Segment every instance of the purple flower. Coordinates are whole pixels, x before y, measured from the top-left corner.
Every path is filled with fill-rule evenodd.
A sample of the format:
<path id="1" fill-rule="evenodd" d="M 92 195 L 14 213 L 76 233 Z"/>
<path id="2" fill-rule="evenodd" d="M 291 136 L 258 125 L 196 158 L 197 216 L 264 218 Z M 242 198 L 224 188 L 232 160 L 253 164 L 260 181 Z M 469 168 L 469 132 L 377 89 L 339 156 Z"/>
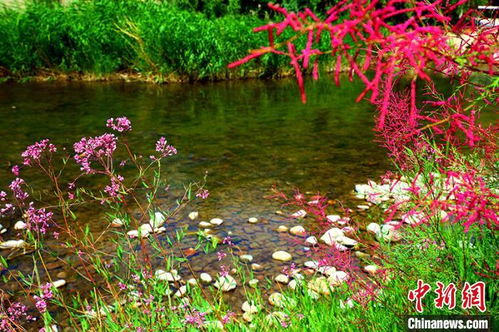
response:
<path id="1" fill-rule="evenodd" d="M 16 179 L 12 181 L 9 187 L 12 191 L 14 195 L 17 200 L 22 201 L 26 200 L 29 196 L 20 186 L 25 184 L 24 180 L 20 178 L 16 178 Z"/>
<path id="2" fill-rule="evenodd" d="M 48 227 L 49 227 L 52 220 L 53 214 L 52 212 L 47 212 L 44 208 L 40 209 L 35 209 L 32 202 L 31 202 L 26 212 L 26 219 L 28 222 L 28 228 L 31 230 L 38 231 L 45 234 Z"/>
<path id="3" fill-rule="evenodd" d="M 166 157 L 171 156 L 177 154 L 177 151 L 175 147 L 171 145 L 168 145 L 166 140 L 165 137 L 161 137 L 156 143 L 156 151 L 160 153 L 162 157 Z"/>
<path id="4" fill-rule="evenodd" d="M 19 176 L 20 172 L 20 167 L 18 165 L 14 165 L 11 169 L 12 172 L 16 177 Z"/>
<path id="5" fill-rule="evenodd" d="M 42 141 L 36 142 L 32 145 L 28 146 L 24 152 L 20 155 L 24 158 L 23 163 L 25 165 L 32 166 L 32 161 L 36 161 L 39 162 L 43 152 L 46 151 L 53 153 L 57 151 L 57 150 L 54 144 L 49 143 L 49 139 L 43 139 Z"/>
<path id="6" fill-rule="evenodd" d="M 229 311 L 222 317 L 222 320 L 221 320 L 224 325 L 226 324 L 236 316 L 237 315 L 233 312 Z"/>
<path id="7" fill-rule="evenodd" d="M 124 283 L 120 282 L 118 282 L 118 287 L 122 290 L 126 290 L 127 288 L 127 287 Z"/>
<path id="8" fill-rule="evenodd" d="M 220 261 L 227 256 L 227 254 L 223 252 L 218 252 L 216 253 L 217 255 L 218 261 Z"/>
<path id="9" fill-rule="evenodd" d="M 131 123 L 129 119 L 125 117 L 119 117 L 115 119 L 113 118 L 108 119 L 107 122 L 106 126 L 116 131 L 121 132 L 131 131 L 132 129 Z"/>
<path id="10" fill-rule="evenodd" d="M 227 266 L 223 265 L 221 265 L 220 268 L 220 276 L 225 278 L 226 277 L 229 275 L 229 271 Z"/>
<path id="11" fill-rule="evenodd" d="M 185 323 L 191 325 L 197 325 L 198 328 L 202 327 L 205 321 L 205 317 L 207 313 L 194 310 L 191 315 L 187 315 L 185 318 Z"/>
<path id="12" fill-rule="evenodd" d="M 4 191 L 0 191 L 0 201 L 5 201 L 7 196 L 6 192 Z"/>
<path id="13" fill-rule="evenodd" d="M 111 184 L 105 187 L 104 191 L 111 197 L 117 197 L 121 188 L 121 184 L 124 179 L 123 176 L 119 175 L 117 176 L 113 176 L 111 179 Z"/>
<path id="14" fill-rule="evenodd" d="M 14 207 L 12 204 L 5 204 L 5 207 L 2 209 L 0 209 L 0 215 L 5 215 L 14 211 L 15 208 Z"/>
<path id="15" fill-rule="evenodd" d="M 39 312 L 43 314 L 46 311 L 47 305 L 46 301 L 41 297 L 37 296 L 34 296 L 35 301 L 36 301 L 35 305 Z"/>
<path id="16" fill-rule="evenodd" d="M 196 194 L 196 197 L 203 199 L 206 199 L 209 195 L 209 191 L 205 189 L 201 190 Z"/>
<path id="17" fill-rule="evenodd" d="M 232 238 L 229 236 L 227 236 L 224 238 L 222 243 L 230 246 L 233 246 Z"/>
<path id="18" fill-rule="evenodd" d="M 116 150 L 117 138 L 112 134 L 107 133 L 100 136 L 93 137 L 89 138 L 83 138 L 78 142 L 74 143 L 73 147 L 76 154 L 74 156 L 75 161 L 80 165 L 82 170 L 89 174 L 93 173 L 94 171 L 91 167 L 91 162 L 96 160 L 100 160 L 104 157 L 111 157 L 113 153 Z"/>

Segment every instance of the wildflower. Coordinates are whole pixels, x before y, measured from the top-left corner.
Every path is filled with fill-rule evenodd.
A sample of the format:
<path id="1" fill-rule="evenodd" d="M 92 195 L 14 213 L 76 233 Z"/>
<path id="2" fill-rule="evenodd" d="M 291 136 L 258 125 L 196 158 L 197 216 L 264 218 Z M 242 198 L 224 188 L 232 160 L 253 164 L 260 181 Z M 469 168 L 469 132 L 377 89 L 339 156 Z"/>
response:
<path id="1" fill-rule="evenodd" d="M 28 223 L 28 229 L 36 231 L 45 234 L 47 229 L 52 221 L 53 214 L 52 212 L 48 212 L 43 208 L 39 209 L 33 208 L 33 202 L 31 202 L 26 212 L 26 219 Z"/>
<path id="2" fill-rule="evenodd" d="M 209 195 L 209 191 L 205 189 L 202 190 L 196 194 L 196 197 L 203 199 L 206 199 Z"/>
<path id="3" fill-rule="evenodd" d="M 156 151 L 159 152 L 162 158 L 170 156 L 177 154 L 177 151 L 175 147 L 171 145 L 168 145 L 166 139 L 162 136 L 156 143 Z"/>
<path id="4" fill-rule="evenodd" d="M 81 166 L 81 170 L 88 174 L 95 172 L 91 167 L 92 161 L 102 161 L 103 156 L 104 157 L 110 158 L 116 149 L 117 139 L 113 134 L 106 133 L 100 136 L 87 138 L 83 138 L 78 142 L 74 143 L 73 147 L 75 152 L 74 158 L 77 163 Z"/>
<path id="5" fill-rule="evenodd" d="M 230 245 L 228 246 L 233 246 L 232 238 L 230 236 L 226 236 L 226 238 L 225 236 L 222 243 L 225 244 Z"/>
<path id="6" fill-rule="evenodd" d="M 201 312 L 194 310 L 190 315 L 186 315 L 185 319 L 185 323 L 191 325 L 195 325 L 199 328 L 201 328 L 203 325 L 205 321 L 206 312 Z"/>
<path id="7" fill-rule="evenodd" d="M 236 315 L 235 312 L 228 311 L 222 318 L 222 324 L 224 324 L 224 325 L 231 321 L 231 320 L 235 318 Z"/>
<path id="8" fill-rule="evenodd" d="M 60 234 L 57 232 L 53 232 L 53 235 L 54 239 L 58 239 Z"/>
<path id="9" fill-rule="evenodd" d="M 111 179 L 111 184 L 105 187 L 104 191 L 111 197 L 117 197 L 121 188 L 121 185 L 124 180 L 123 176 L 119 175 L 115 176 L 112 176 Z"/>
<path id="10" fill-rule="evenodd" d="M 220 266 L 220 271 L 219 273 L 221 277 L 227 277 L 229 275 L 229 271 L 227 266 L 223 265 Z"/>
<path id="11" fill-rule="evenodd" d="M 227 255 L 227 254 L 221 251 L 220 251 L 215 254 L 217 254 L 217 258 L 219 262 L 220 261 L 226 257 Z"/>
<path id="12" fill-rule="evenodd" d="M 17 179 L 13 180 L 9 186 L 13 193 L 15 198 L 20 201 L 22 201 L 26 200 L 29 196 L 20 186 L 25 184 L 24 180 L 20 178 L 15 178 Z"/>
<path id="13" fill-rule="evenodd" d="M 43 152 L 47 151 L 54 154 L 57 150 L 54 144 L 49 143 L 49 139 L 43 139 L 42 141 L 36 142 L 32 145 L 28 146 L 24 152 L 20 155 L 24 158 L 23 163 L 24 165 L 31 166 L 33 161 L 39 162 Z"/>
<path id="14" fill-rule="evenodd" d="M 5 201 L 7 196 L 6 192 L 4 191 L 0 191 L 0 201 Z"/>
<path id="15" fill-rule="evenodd" d="M 131 123 L 129 119 L 126 117 L 119 117 L 115 119 L 113 118 L 108 119 L 107 122 L 106 126 L 116 131 L 121 132 L 131 131 L 132 129 Z"/>
<path id="16" fill-rule="evenodd" d="M 11 169 L 12 173 L 17 177 L 19 176 L 20 172 L 20 167 L 18 165 L 14 165 Z"/>
<path id="17" fill-rule="evenodd" d="M 124 283 L 120 282 L 118 282 L 118 286 L 120 290 L 126 290 L 127 288 L 127 287 Z"/>
<path id="18" fill-rule="evenodd" d="M 34 296 L 35 302 L 36 300 L 35 305 L 37 309 L 38 309 L 41 314 L 45 313 L 47 306 L 47 305 L 46 301 L 42 298 L 38 296 Z"/>
<path id="19" fill-rule="evenodd" d="M 9 213 L 12 213 L 14 211 L 15 207 L 11 204 L 8 203 L 7 205 L 6 203 L 3 209 L 0 209 L 0 215 L 5 215 Z"/>

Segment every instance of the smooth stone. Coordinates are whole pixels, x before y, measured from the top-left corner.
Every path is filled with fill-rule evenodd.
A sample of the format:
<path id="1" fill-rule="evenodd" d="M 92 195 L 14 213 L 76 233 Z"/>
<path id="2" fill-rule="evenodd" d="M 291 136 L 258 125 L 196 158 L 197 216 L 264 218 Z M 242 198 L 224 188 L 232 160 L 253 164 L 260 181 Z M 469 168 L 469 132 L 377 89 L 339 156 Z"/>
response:
<path id="1" fill-rule="evenodd" d="M 122 227 L 124 225 L 124 221 L 118 218 L 114 218 L 116 219 L 113 219 L 111 223 L 111 227 L 116 227 L 114 228 Z"/>
<path id="2" fill-rule="evenodd" d="M 284 305 L 285 297 L 281 293 L 275 292 L 269 296 L 268 300 L 271 305 L 279 307 L 283 307 Z"/>
<path id="3" fill-rule="evenodd" d="M 28 246 L 27 242 L 26 242 L 23 240 L 9 240 L 0 243 L 0 249 L 8 249 L 23 248 Z"/>
<path id="4" fill-rule="evenodd" d="M 333 288 L 329 283 L 326 277 L 318 277 L 320 278 L 313 279 L 308 282 L 308 288 L 313 291 L 324 295 L 329 295 L 333 289 Z"/>
<path id="5" fill-rule="evenodd" d="M 67 273 L 63 271 L 62 271 L 56 274 L 57 279 L 58 278 L 63 279 L 67 277 Z"/>
<path id="6" fill-rule="evenodd" d="M 253 271 L 259 271 L 263 270 L 264 267 L 261 265 L 256 263 L 252 263 L 254 264 L 251 264 L 251 267 Z"/>
<path id="7" fill-rule="evenodd" d="M 249 323 L 250 321 L 251 323 L 254 317 L 253 314 L 252 314 L 248 312 L 244 312 L 242 316 L 243 320 Z"/>
<path id="8" fill-rule="evenodd" d="M 334 223 L 339 221 L 340 219 L 341 221 L 341 216 L 337 215 L 330 215 L 326 216 L 326 218 L 329 222 Z"/>
<path id="9" fill-rule="evenodd" d="M 332 228 L 327 231 L 321 236 L 320 241 L 330 246 L 332 246 L 337 243 L 336 239 L 340 237 L 343 237 L 344 235 L 343 231 L 341 229 L 334 227 L 336 228 Z"/>
<path id="10" fill-rule="evenodd" d="M 141 235 L 141 237 L 147 237 L 149 234 L 154 232 L 154 230 L 151 224 L 141 224 L 138 230 Z"/>
<path id="11" fill-rule="evenodd" d="M 355 229 L 353 227 L 347 226 L 348 227 L 344 227 L 341 229 L 344 233 L 345 234 L 350 235 L 354 233 L 355 231 Z"/>
<path id="12" fill-rule="evenodd" d="M 301 281 L 299 280 L 304 280 L 305 277 L 300 273 L 293 273 L 292 276 L 293 279 L 296 280 Z"/>
<path id="13" fill-rule="evenodd" d="M 188 214 L 188 218 L 192 220 L 194 220 L 198 218 L 199 214 L 197 211 L 192 211 L 194 212 L 191 212 Z"/>
<path id="14" fill-rule="evenodd" d="M 297 288 L 297 280 L 293 279 L 294 280 L 291 280 L 288 284 L 289 287 L 294 290 Z"/>
<path id="15" fill-rule="evenodd" d="M 210 224 L 217 226 L 221 225 L 224 221 L 222 219 L 218 218 L 214 218 L 210 220 Z"/>
<path id="16" fill-rule="evenodd" d="M 258 313 L 259 309 L 258 308 L 253 301 L 249 302 L 250 301 L 245 301 L 242 305 L 242 311 L 245 312 L 252 314 L 254 314 Z"/>
<path id="17" fill-rule="evenodd" d="M 62 286 L 66 285 L 66 280 L 62 279 L 58 279 L 60 280 L 57 280 L 52 283 L 53 287 L 58 288 L 62 287 Z"/>
<path id="18" fill-rule="evenodd" d="M 273 312 L 269 314 L 265 317 L 265 322 L 271 326 L 277 325 L 281 326 L 282 323 L 289 319 L 289 316 L 283 312 Z"/>
<path id="19" fill-rule="evenodd" d="M 378 266 L 374 265 L 368 265 L 364 267 L 364 271 L 372 275 L 376 273 L 378 270 Z"/>
<path id="20" fill-rule="evenodd" d="M 289 282 L 289 277 L 283 274 L 278 274 L 280 275 L 277 275 L 274 279 L 276 282 L 284 284 L 288 284 Z"/>
<path id="21" fill-rule="evenodd" d="M 351 299 L 349 299 L 345 302 L 341 300 L 340 301 L 340 308 L 342 309 L 353 308 L 354 306 L 354 301 Z"/>
<path id="22" fill-rule="evenodd" d="M 178 271 L 176 270 L 171 270 L 171 272 L 167 272 L 163 270 L 159 269 L 155 271 L 155 277 L 160 280 L 165 280 L 169 282 L 174 282 L 179 280 L 182 278 L 178 275 Z"/>
<path id="23" fill-rule="evenodd" d="M 318 261 L 306 261 L 304 264 L 305 267 L 316 270 L 319 268 L 319 264 Z"/>
<path id="24" fill-rule="evenodd" d="M 370 223 L 366 228 L 367 231 L 376 235 L 380 233 L 381 231 L 381 226 L 379 224 L 375 223 Z"/>
<path id="25" fill-rule="evenodd" d="M 314 300 L 318 300 L 320 297 L 319 293 L 316 292 L 310 289 L 308 289 L 307 292 L 308 296 Z"/>
<path id="26" fill-rule="evenodd" d="M 291 217 L 296 218 L 304 218 L 307 214 L 308 213 L 304 210 L 300 210 L 296 212 L 292 214 L 291 213 Z"/>
<path id="27" fill-rule="evenodd" d="M 258 218 L 254 217 L 252 217 L 248 219 L 248 223 L 253 224 L 255 224 L 259 222 Z"/>
<path id="28" fill-rule="evenodd" d="M 132 230 L 127 232 L 127 236 L 130 238 L 137 238 L 139 236 L 139 232 L 136 230 Z"/>
<path id="29" fill-rule="evenodd" d="M 16 230 L 23 230 L 27 228 L 27 223 L 24 223 L 26 222 L 20 220 L 15 223 L 14 228 Z M 0 228 L 2 228 L 1 226 Z"/>
<path id="30" fill-rule="evenodd" d="M 355 240 L 345 236 L 344 236 L 337 238 L 336 241 L 339 244 L 348 247 L 352 247 L 358 244 L 358 241 Z"/>
<path id="31" fill-rule="evenodd" d="M 306 235 L 306 231 L 304 227 L 300 225 L 292 227 L 289 231 L 292 235 L 299 236 L 304 236 Z"/>
<path id="32" fill-rule="evenodd" d="M 368 205 L 359 205 L 356 207 L 360 210 L 366 210 L 370 208 Z"/>
<path id="33" fill-rule="evenodd" d="M 276 230 L 276 231 L 281 233 L 288 232 L 288 227 L 287 227 L 283 225 L 279 226 Z"/>
<path id="34" fill-rule="evenodd" d="M 155 212 L 153 217 L 150 219 L 149 223 L 153 228 L 157 228 L 161 226 L 165 223 L 166 219 L 164 215 L 160 212 Z"/>
<path id="35" fill-rule="evenodd" d="M 367 258 L 371 257 L 370 256 L 369 254 L 359 251 L 355 251 L 355 256 L 362 259 Z"/>
<path id="36" fill-rule="evenodd" d="M 248 263 L 252 262 L 253 258 L 253 256 L 248 254 L 243 255 L 239 256 L 240 260 L 244 263 Z"/>
<path id="37" fill-rule="evenodd" d="M 187 280 L 187 282 L 189 285 L 194 287 L 198 285 L 198 281 L 194 278 L 191 278 Z"/>
<path id="38" fill-rule="evenodd" d="M 202 221 L 197 225 L 201 228 L 210 228 L 214 226 L 210 223 L 205 221 Z"/>
<path id="39" fill-rule="evenodd" d="M 277 251 L 272 254 L 272 258 L 275 260 L 282 261 L 288 261 L 292 259 L 292 255 L 285 251 Z"/>
<path id="40" fill-rule="evenodd" d="M 336 268 L 335 268 L 331 266 L 322 266 L 318 268 L 318 272 L 328 276 L 330 276 L 334 273 L 336 272 Z"/>
<path id="41" fill-rule="evenodd" d="M 211 276 L 207 273 L 202 273 L 200 274 L 200 278 L 202 282 L 202 283 L 206 284 L 210 284 L 212 281 L 213 280 Z"/>
<path id="42" fill-rule="evenodd" d="M 305 240 L 305 244 L 309 246 L 316 246 L 318 243 L 318 241 L 316 237 L 315 236 L 311 236 L 309 237 Z"/>
<path id="43" fill-rule="evenodd" d="M 331 285 L 336 286 L 338 286 L 345 282 L 349 279 L 349 274 L 343 271 L 337 271 L 330 275 L 330 276 L 328 279 L 328 281 Z"/>
<path id="44" fill-rule="evenodd" d="M 381 226 L 380 232 L 376 235 L 377 239 L 383 239 L 381 240 L 396 242 L 401 240 L 402 236 L 400 232 L 392 225 L 386 224 L 385 224 Z"/>
<path id="45" fill-rule="evenodd" d="M 250 281 L 249 279 L 248 285 L 253 288 L 256 288 L 259 282 L 259 280 L 257 279 L 251 279 Z"/>
<path id="46" fill-rule="evenodd" d="M 186 295 L 187 291 L 187 286 L 184 285 L 180 287 L 174 295 L 176 297 L 182 297 Z"/>
<path id="47" fill-rule="evenodd" d="M 227 292 L 232 290 L 236 288 L 237 284 L 235 280 L 232 276 L 228 275 L 224 277 L 220 276 L 214 285 L 217 289 L 219 289 L 224 292 Z"/>

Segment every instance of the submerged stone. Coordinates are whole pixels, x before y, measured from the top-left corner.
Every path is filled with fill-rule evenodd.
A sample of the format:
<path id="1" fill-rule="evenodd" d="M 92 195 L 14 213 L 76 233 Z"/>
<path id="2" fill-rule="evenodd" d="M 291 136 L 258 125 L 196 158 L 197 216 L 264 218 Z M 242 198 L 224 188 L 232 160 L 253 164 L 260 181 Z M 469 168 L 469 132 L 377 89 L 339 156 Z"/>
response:
<path id="1" fill-rule="evenodd" d="M 292 259 L 292 255 L 285 251 L 277 251 L 272 254 L 272 258 L 275 260 L 282 261 L 288 261 Z"/>

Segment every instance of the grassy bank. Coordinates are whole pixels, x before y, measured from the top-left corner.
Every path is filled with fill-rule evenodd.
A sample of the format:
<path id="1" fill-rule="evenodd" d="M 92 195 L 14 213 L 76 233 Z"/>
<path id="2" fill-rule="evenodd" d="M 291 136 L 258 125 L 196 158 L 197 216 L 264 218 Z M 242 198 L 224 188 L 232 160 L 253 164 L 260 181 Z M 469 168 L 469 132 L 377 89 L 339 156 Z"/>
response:
<path id="1" fill-rule="evenodd" d="M 4 8 L 0 12 L 0 76 L 21 79 L 31 76 L 92 79 L 107 78 L 132 78 L 144 80 L 175 81 L 213 80 L 243 77 L 270 76 L 284 74 L 287 70 L 287 61 L 273 56 L 266 57 L 241 69 L 227 70 L 226 64 L 247 54 L 247 50 L 265 44 L 266 34 L 252 34 L 251 29 L 267 21 L 253 14 L 231 14 L 215 17 L 199 12 L 182 9 L 167 2 L 151 1 L 123 1 L 98 0 L 94 1 L 73 1 L 67 5 L 49 4 L 28 2 L 24 9 Z"/>

